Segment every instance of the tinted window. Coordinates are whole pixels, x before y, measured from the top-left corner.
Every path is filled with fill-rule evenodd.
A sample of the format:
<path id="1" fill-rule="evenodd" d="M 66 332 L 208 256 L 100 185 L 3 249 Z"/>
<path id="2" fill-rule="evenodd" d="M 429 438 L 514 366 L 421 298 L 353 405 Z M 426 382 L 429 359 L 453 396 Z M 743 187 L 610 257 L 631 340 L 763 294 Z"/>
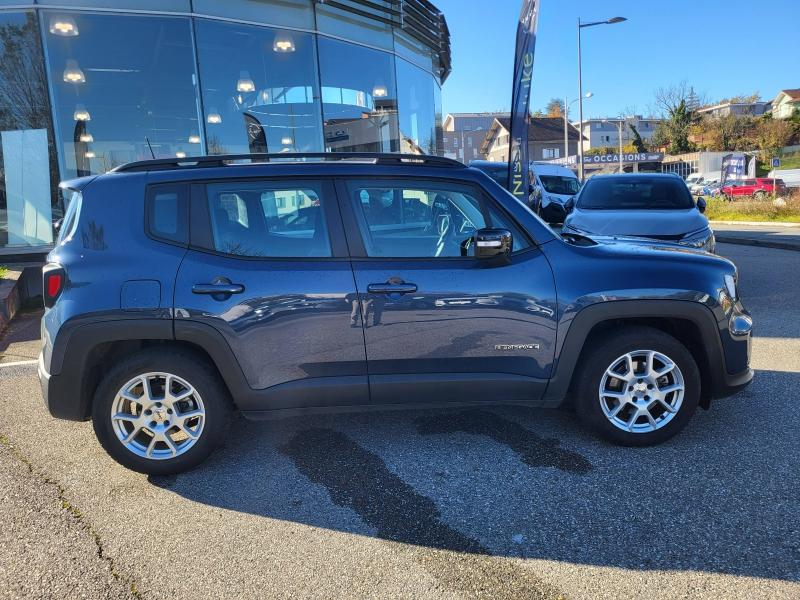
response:
<path id="1" fill-rule="evenodd" d="M 322 205 L 325 201 L 319 183 L 303 181 L 295 184 L 287 182 L 230 182 L 207 185 L 207 196 L 213 244 L 213 249 L 227 254 L 260 257 L 331 257 L 331 250 Z"/>
<path id="2" fill-rule="evenodd" d="M 680 179 L 673 177 L 647 177 L 625 176 L 623 177 L 600 177 L 590 179 L 585 185 L 576 205 L 583 209 L 629 210 L 634 209 L 689 209 L 695 207 L 686 185 Z"/>
<path id="3" fill-rule="evenodd" d="M 468 244 L 476 230 L 487 227 L 500 227 L 512 230 L 515 251 L 530 246 L 524 237 L 498 209 L 486 205 L 481 196 L 468 187 L 420 182 L 397 184 L 382 182 L 352 182 L 347 185 L 363 237 L 367 254 L 371 257 L 455 257 L 474 256 L 474 245 Z"/>
<path id="4" fill-rule="evenodd" d="M 581 189 L 578 181 L 575 177 L 570 177 L 547 175 L 541 175 L 539 177 L 545 190 L 550 193 L 557 194 L 574 195 Z"/>
<path id="5" fill-rule="evenodd" d="M 505 165 L 493 166 L 483 166 L 477 167 L 485 173 L 497 183 L 504 188 L 507 189 L 509 171 L 508 166 L 504 164 Z"/>
<path id="6" fill-rule="evenodd" d="M 148 188 L 147 201 L 147 220 L 150 234 L 161 239 L 185 244 L 188 240 L 188 188 L 184 185 L 169 184 L 165 185 L 152 186 Z"/>

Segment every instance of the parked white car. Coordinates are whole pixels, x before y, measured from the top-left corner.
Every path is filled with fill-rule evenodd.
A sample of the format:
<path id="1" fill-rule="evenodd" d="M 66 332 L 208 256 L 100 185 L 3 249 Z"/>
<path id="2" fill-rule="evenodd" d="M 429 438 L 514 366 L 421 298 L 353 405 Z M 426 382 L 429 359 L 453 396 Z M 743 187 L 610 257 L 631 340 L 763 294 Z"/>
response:
<path id="1" fill-rule="evenodd" d="M 783 180 L 786 188 L 800 188 L 800 169 L 786 169 L 784 170 L 774 170 L 769 172 L 768 177 L 769 179 L 775 178 Z"/>
<path id="2" fill-rule="evenodd" d="M 709 173 L 693 173 L 688 176 L 685 181 L 690 191 L 693 195 L 703 195 L 705 187 L 720 182 L 720 173 L 714 172 Z"/>

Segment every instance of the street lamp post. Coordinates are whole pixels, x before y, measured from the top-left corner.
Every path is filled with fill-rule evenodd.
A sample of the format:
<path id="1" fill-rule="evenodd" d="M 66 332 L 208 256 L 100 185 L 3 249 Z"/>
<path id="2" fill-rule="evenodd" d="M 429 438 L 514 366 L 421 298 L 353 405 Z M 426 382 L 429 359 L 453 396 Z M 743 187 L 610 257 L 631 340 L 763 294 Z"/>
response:
<path id="1" fill-rule="evenodd" d="M 567 97 L 565 97 L 564 102 L 564 152 L 565 162 L 569 155 L 568 138 L 568 121 L 569 107 L 573 104 L 578 101 L 578 97 L 569 102 Z M 593 92 L 587 92 L 584 97 L 588 99 L 593 96 Z M 578 144 L 582 145 L 582 132 L 579 132 Z"/>
<path id="2" fill-rule="evenodd" d="M 582 23 L 579 17 L 577 25 L 578 49 L 578 63 L 579 119 L 579 129 L 580 135 L 578 148 L 579 150 L 578 158 L 579 162 L 579 178 L 582 182 L 584 177 L 582 133 L 583 135 L 583 103 L 582 80 L 581 33 L 582 28 L 608 24 L 614 24 L 626 21 L 626 18 L 617 16 L 606 20 L 586 23 Z"/>

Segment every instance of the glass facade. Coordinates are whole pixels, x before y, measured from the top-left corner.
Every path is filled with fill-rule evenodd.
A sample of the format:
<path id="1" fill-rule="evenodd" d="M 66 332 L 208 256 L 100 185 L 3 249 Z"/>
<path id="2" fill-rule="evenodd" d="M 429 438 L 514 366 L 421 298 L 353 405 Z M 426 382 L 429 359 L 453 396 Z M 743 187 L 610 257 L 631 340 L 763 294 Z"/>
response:
<path id="1" fill-rule="evenodd" d="M 55 227 L 70 199 L 60 198 L 57 181 L 102 173 L 124 163 L 152 158 L 190 157 L 194 155 L 338 151 L 442 153 L 440 86 L 448 71 L 436 70 L 443 47 L 449 48 L 445 27 L 441 44 L 421 42 L 399 17 L 405 3 L 373 1 L 373 13 L 365 13 L 349 0 L 334 7 L 309 0 L 136 0 L 33 0 L 33 9 L 0 8 L 0 253 L 42 252 L 54 243 Z"/>

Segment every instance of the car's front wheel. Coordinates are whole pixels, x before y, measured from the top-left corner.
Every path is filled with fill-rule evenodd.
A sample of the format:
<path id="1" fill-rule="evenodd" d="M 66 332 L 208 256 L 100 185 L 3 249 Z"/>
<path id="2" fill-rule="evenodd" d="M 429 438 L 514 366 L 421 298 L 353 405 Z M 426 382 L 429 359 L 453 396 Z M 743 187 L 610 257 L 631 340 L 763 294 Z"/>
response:
<path id="1" fill-rule="evenodd" d="M 646 446 L 660 443 L 674 436 L 687 424 L 697 407 L 700 395 L 700 374 L 692 355 L 683 344 L 673 337 L 659 330 L 648 327 L 631 327 L 597 341 L 582 356 L 574 387 L 576 409 L 581 419 L 602 436 L 618 444 L 633 446 Z"/>
<path id="2" fill-rule="evenodd" d="M 182 472 L 195 467 L 211 454 L 225 437 L 233 406 L 226 388 L 221 384 L 214 368 L 198 357 L 186 355 L 175 349 L 147 349 L 115 366 L 100 382 L 93 401 L 92 418 L 96 435 L 104 449 L 123 466 L 142 473 L 162 475 Z"/>

